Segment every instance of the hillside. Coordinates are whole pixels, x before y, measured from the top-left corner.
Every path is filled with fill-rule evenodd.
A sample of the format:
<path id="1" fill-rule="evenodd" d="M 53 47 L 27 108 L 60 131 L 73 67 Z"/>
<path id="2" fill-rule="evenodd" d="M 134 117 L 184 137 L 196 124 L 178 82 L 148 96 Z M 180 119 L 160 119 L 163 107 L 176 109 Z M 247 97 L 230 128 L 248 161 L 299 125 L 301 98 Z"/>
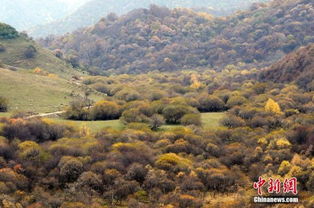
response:
<path id="1" fill-rule="evenodd" d="M 301 87 L 310 90 L 314 90 L 314 44 L 309 45 L 301 48 L 289 54 L 279 61 L 261 73 L 260 78 L 265 81 L 270 80 L 277 82 L 284 83 L 295 81 Z"/>
<path id="2" fill-rule="evenodd" d="M 163 7 L 152 6 L 148 9 L 142 9 L 134 10 L 126 15 L 119 17 L 112 15 L 102 19 L 94 26 L 85 28 L 64 36 L 56 38 L 51 37 L 41 41 L 43 45 L 52 49 L 61 49 L 69 57 L 74 57 L 89 71 L 96 74 L 109 72 L 122 73 L 137 73 L 154 70 L 169 71 L 181 69 L 189 69 L 199 67 L 214 67 L 218 69 L 231 64 L 243 63 L 252 66 L 266 66 L 281 58 L 286 54 L 303 45 L 314 42 L 314 32 L 313 23 L 314 19 L 313 2 L 306 0 L 281 0 L 252 6 L 250 10 L 225 18 L 214 18 L 209 15 L 186 9 L 175 9 L 171 10 Z"/>
<path id="3" fill-rule="evenodd" d="M 49 36 L 36 42 L 26 34 L 7 24 L 0 23 L 0 208 L 239 208 L 314 208 L 314 0 L 279 0 L 251 5 L 247 11 L 237 12 L 230 16 L 214 16 L 205 12 L 208 8 L 175 8 L 175 2 L 193 7 L 206 2 L 216 2 L 217 8 L 245 0 L 133 0 L 127 6 L 140 3 L 141 7 L 122 15 L 110 14 L 100 19 L 94 24 L 59 37 Z M 147 1 L 168 3 L 170 8 L 155 5 L 145 6 Z M 115 7 L 126 0 L 100 0 L 96 2 L 111 3 Z M 99 7 L 80 17 L 88 19 L 103 8 Z M 44 7 L 47 0 L 18 0 L 22 3 L 36 1 Z M 72 3 L 85 0 L 50 0 L 54 2 Z M 30 4 L 27 8 L 31 11 L 37 8 Z M 28 16 L 20 12 L 21 19 Z"/>
<path id="4" fill-rule="evenodd" d="M 40 24 L 44 24 L 55 20 L 60 19 L 65 17 L 75 10 L 80 4 L 79 0 L 73 1 L 70 2 L 76 2 L 77 5 L 73 4 L 69 4 L 69 3 L 63 0 L 40 0 L 42 1 L 36 0 L 0 0 L 0 22 L 4 22 L 13 26 L 20 31 L 30 29 L 30 28 Z M 23 18 L 21 18 L 21 14 L 23 14 Z"/>
<path id="5" fill-rule="evenodd" d="M 79 28 L 89 26 L 95 24 L 98 20 L 107 15 L 111 13 L 114 13 L 118 15 L 122 15 L 127 13 L 134 9 L 143 8 L 149 8 L 150 5 L 153 4 L 161 6 L 165 6 L 169 8 L 175 8 L 179 7 L 186 8 L 202 8 L 214 15 L 220 15 L 229 14 L 233 11 L 246 8 L 253 2 L 262 2 L 268 0 L 206 0 L 208 1 L 200 0 L 193 1 L 191 0 L 135 0 L 131 1 L 121 0 L 91 0 L 81 7 L 76 11 L 72 14 L 60 20 L 38 26 L 27 31 L 33 37 L 45 37 L 52 34 L 57 35 L 61 35 L 66 33 L 71 32 Z"/>
<path id="6" fill-rule="evenodd" d="M 53 112 L 64 108 L 71 101 L 77 97 L 84 96 L 86 92 L 91 93 L 91 98 L 96 101 L 102 98 L 102 94 L 86 87 L 81 86 L 77 80 L 73 80 L 73 77 L 79 78 L 82 74 L 71 67 L 65 61 L 58 58 L 50 51 L 43 48 L 26 36 L 17 32 L 14 28 L 6 24 L 0 23 L 0 97 L 4 97 L 8 99 L 10 111 L 42 112 Z"/>
<path id="7" fill-rule="evenodd" d="M 46 76 L 27 70 L 12 71 L 4 68 L 0 68 L 0 95 L 9 100 L 9 112 L 19 111 L 34 112 L 36 113 L 53 112 L 64 109 L 72 100 L 79 96 L 84 96 L 84 93 L 89 89 L 82 87 L 80 87 L 65 79 L 57 77 Z M 96 101 L 104 97 L 99 93 L 91 93 L 90 98 Z"/>
<path id="8" fill-rule="evenodd" d="M 71 67 L 65 61 L 58 58 L 50 51 L 43 48 L 32 40 L 22 34 L 19 34 L 15 29 L 8 25 L 0 23 L 0 63 L 15 67 L 34 70 L 37 66 L 38 67 L 47 72 L 57 74 L 63 77 L 70 77 L 77 74 L 79 73 Z"/>

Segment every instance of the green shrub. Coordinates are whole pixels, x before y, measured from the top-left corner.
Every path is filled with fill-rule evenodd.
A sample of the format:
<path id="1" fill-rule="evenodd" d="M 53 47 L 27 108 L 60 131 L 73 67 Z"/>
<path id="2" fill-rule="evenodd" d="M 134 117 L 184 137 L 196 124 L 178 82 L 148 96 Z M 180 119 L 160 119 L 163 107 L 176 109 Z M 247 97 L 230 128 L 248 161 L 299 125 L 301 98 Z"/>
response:
<path id="1" fill-rule="evenodd" d="M 166 120 L 167 123 L 172 124 L 179 124 L 182 117 L 187 114 L 196 113 L 197 111 L 197 110 L 189 106 L 185 105 L 169 105 L 165 107 L 162 112 L 163 115 Z"/>
<path id="2" fill-rule="evenodd" d="M 162 91 L 158 91 L 156 90 L 152 92 L 151 93 L 149 97 L 150 100 L 153 101 L 159 100 L 164 97 L 165 97 L 165 93 Z"/>
<path id="3" fill-rule="evenodd" d="M 36 142 L 30 141 L 27 141 L 23 142 L 18 145 L 19 151 L 19 157 L 24 160 L 29 161 L 37 161 L 41 159 L 43 159 L 44 154 L 42 148 Z"/>
<path id="4" fill-rule="evenodd" d="M 144 122 L 142 123 L 147 123 L 151 120 L 148 117 L 141 113 L 140 112 L 138 108 L 131 108 L 133 109 L 126 110 L 123 112 L 121 118 L 120 118 L 123 123 L 139 123 Z"/>
<path id="5" fill-rule="evenodd" d="M 101 191 L 102 187 L 102 183 L 101 176 L 94 173 L 90 171 L 86 171 L 88 172 L 83 172 L 78 179 L 78 184 L 81 188 L 82 187 L 88 188 L 88 190 L 92 189 L 97 191 Z"/>
<path id="6" fill-rule="evenodd" d="M 241 118 L 248 120 L 248 119 L 252 119 L 254 116 L 258 111 L 259 110 L 255 108 L 245 107 L 241 107 L 241 108 L 238 114 Z"/>
<path id="7" fill-rule="evenodd" d="M 179 207 L 182 208 L 187 208 L 191 207 L 195 208 L 199 208 L 203 207 L 202 205 L 202 201 L 199 199 L 193 196 L 189 195 L 180 195 L 180 196 L 177 200 L 179 204 Z"/>
<path id="8" fill-rule="evenodd" d="M 221 120 L 221 124 L 224 126 L 228 127 L 229 128 L 233 128 L 245 126 L 245 124 L 244 120 L 239 117 L 231 115 L 230 115 L 226 117 Z"/>
<path id="9" fill-rule="evenodd" d="M 89 110 L 86 108 L 87 104 L 85 100 L 81 99 L 78 99 L 71 102 L 69 107 L 66 110 L 65 114 L 64 114 L 67 119 L 76 120 L 88 120 L 89 118 Z"/>
<path id="10" fill-rule="evenodd" d="M 286 117 L 291 117 L 289 116 L 295 115 L 299 113 L 299 111 L 295 109 L 288 109 L 284 112 Z"/>
<path id="11" fill-rule="evenodd" d="M 219 157 L 221 155 L 221 151 L 219 147 L 217 145 L 210 143 L 208 143 L 206 147 L 206 151 L 211 155 L 216 156 L 214 157 Z"/>
<path id="12" fill-rule="evenodd" d="M 178 155 L 174 153 L 165 153 L 167 154 L 160 155 L 157 160 L 156 163 L 157 167 L 158 167 L 165 170 L 171 170 L 175 172 L 182 171 L 187 171 L 190 167 L 192 164 L 193 163 L 189 160 Z"/>
<path id="13" fill-rule="evenodd" d="M 90 111 L 90 116 L 89 116 L 91 120 L 110 120 L 117 119 L 119 118 L 121 114 L 121 107 L 114 102 L 108 101 L 100 101 L 94 105 Z"/>
<path id="14" fill-rule="evenodd" d="M 159 170 L 150 170 L 147 175 L 144 184 L 144 186 L 146 190 L 152 190 L 156 188 L 161 189 L 159 190 L 163 193 L 167 193 L 172 191 L 176 188 L 176 184 L 172 180 L 168 178 L 166 172 Z"/>
<path id="15" fill-rule="evenodd" d="M 250 127 L 255 128 L 266 126 L 268 124 L 267 120 L 263 117 L 259 116 L 256 116 L 252 118 L 249 123 Z"/>
<path id="16" fill-rule="evenodd" d="M 8 110 L 8 102 L 6 98 L 0 96 L 0 112 L 7 112 Z"/>
<path id="17" fill-rule="evenodd" d="M 126 179 L 131 180 L 136 180 L 136 181 L 141 183 L 145 180 L 146 174 L 147 176 L 148 171 L 142 164 L 134 163 L 129 167 L 127 174 L 126 175 Z"/>
<path id="18" fill-rule="evenodd" d="M 230 108 L 234 107 L 235 106 L 244 104 L 247 100 L 247 99 L 242 96 L 234 96 L 230 98 L 227 102 L 227 107 Z"/>
<path id="19" fill-rule="evenodd" d="M 5 52 L 6 49 L 4 45 L 0 44 L 0 53 L 3 52 Z"/>
<path id="20" fill-rule="evenodd" d="M 225 105 L 223 101 L 219 98 L 215 96 L 201 96 L 199 99 L 199 105 L 198 109 L 203 112 L 216 112 L 223 111 L 225 109 Z"/>
<path id="21" fill-rule="evenodd" d="M 152 130 L 156 130 L 164 124 L 165 124 L 165 119 L 163 118 L 164 117 L 158 114 L 154 114 L 151 118 L 150 116 L 150 120 L 149 123 L 150 127 Z"/>
<path id="22" fill-rule="evenodd" d="M 180 123 L 183 125 L 187 125 L 185 126 L 190 125 L 200 126 L 202 125 L 201 120 L 201 115 L 199 114 L 187 114 L 185 115 L 180 119 Z"/>
<path id="23" fill-rule="evenodd" d="M 200 179 L 208 190 L 213 190 L 221 192 L 225 192 L 229 189 L 231 189 L 235 182 L 235 177 L 234 173 L 229 170 L 225 168 L 213 168 L 207 169 L 199 168 L 195 171 Z"/>
<path id="24" fill-rule="evenodd" d="M 19 36 L 17 31 L 12 27 L 6 24 L 2 23 L 0 23 L 0 39 L 13 39 L 18 37 Z"/>
<path id="25" fill-rule="evenodd" d="M 256 94 L 261 94 L 265 93 L 266 87 L 267 89 L 267 84 L 265 83 L 258 83 L 253 86 L 253 90 L 254 90 Z"/>
<path id="26" fill-rule="evenodd" d="M 111 155 L 115 162 L 119 163 L 125 167 L 126 167 L 133 163 L 137 163 L 145 165 L 150 164 L 153 160 L 153 151 L 150 147 L 143 143 L 139 142 L 135 143 L 117 143 L 112 146 L 113 150 L 114 150 Z"/>
<path id="27" fill-rule="evenodd" d="M 25 50 L 24 53 L 24 57 L 28 59 L 33 58 L 34 58 L 37 52 L 37 50 L 33 45 L 29 45 Z"/>
<path id="28" fill-rule="evenodd" d="M 76 158 L 73 157 L 63 156 L 58 165 L 60 169 L 60 181 L 65 183 L 69 182 L 73 182 L 77 180 L 80 175 L 83 171 L 83 165 L 81 161 Z"/>
<path id="29" fill-rule="evenodd" d="M 176 140 L 174 144 L 169 144 L 165 149 L 166 152 L 177 153 L 185 152 L 186 153 L 190 153 L 192 149 L 192 145 L 188 142 L 183 139 L 180 139 Z"/>
<path id="30" fill-rule="evenodd" d="M 86 155 L 94 150 L 99 144 L 95 138 L 91 137 L 86 137 L 81 139 L 73 138 L 62 138 L 53 143 L 49 148 L 49 150 L 52 154 L 57 155 Z"/>
<path id="31" fill-rule="evenodd" d="M 0 169 L 0 181 L 4 183 L 10 190 L 10 191 L 14 191 L 18 189 L 22 190 L 26 190 L 29 184 L 29 180 L 23 175 L 15 172 L 13 169 L 9 168 L 4 168 Z"/>
<path id="32" fill-rule="evenodd" d="M 129 90 L 125 89 L 120 91 L 115 94 L 115 97 L 121 100 L 124 100 L 128 102 L 138 100 L 142 99 L 141 98 L 141 96 L 137 91 L 133 90 Z"/>
<path id="33" fill-rule="evenodd" d="M 19 119 L 12 119 L 12 120 L 4 125 L 2 131 L 3 136 L 4 136 L 10 140 L 12 140 L 16 138 L 22 140 L 22 141 L 29 140 L 38 142 L 42 142 L 56 140 L 60 138 L 65 136 L 67 133 L 72 132 L 73 134 L 73 128 L 69 126 L 60 124 L 46 122 L 38 119 L 25 120 Z"/>
<path id="34" fill-rule="evenodd" d="M 108 87 L 109 86 L 102 83 L 96 83 L 90 86 L 97 91 L 102 93 L 109 94 L 110 90 L 110 88 Z"/>

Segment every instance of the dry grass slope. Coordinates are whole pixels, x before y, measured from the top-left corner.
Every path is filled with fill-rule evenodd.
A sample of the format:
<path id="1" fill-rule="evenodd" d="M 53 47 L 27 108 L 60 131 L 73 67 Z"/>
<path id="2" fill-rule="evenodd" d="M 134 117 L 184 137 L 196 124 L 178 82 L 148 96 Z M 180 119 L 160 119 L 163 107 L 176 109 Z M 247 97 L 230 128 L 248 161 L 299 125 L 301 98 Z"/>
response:
<path id="1" fill-rule="evenodd" d="M 62 60 L 53 55 L 50 51 L 39 46 L 31 40 L 27 40 L 21 37 L 17 38 L 8 40 L 0 40 L 0 44 L 5 47 L 5 51 L 0 53 L 0 63 L 6 64 L 11 66 L 18 67 L 26 69 L 33 69 L 37 67 L 42 69 L 51 73 L 57 74 L 60 76 L 69 78 L 73 75 L 78 75 L 79 73 L 72 68 Z M 23 54 L 26 48 L 31 45 L 35 46 L 37 52 L 34 58 L 26 59 Z"/>

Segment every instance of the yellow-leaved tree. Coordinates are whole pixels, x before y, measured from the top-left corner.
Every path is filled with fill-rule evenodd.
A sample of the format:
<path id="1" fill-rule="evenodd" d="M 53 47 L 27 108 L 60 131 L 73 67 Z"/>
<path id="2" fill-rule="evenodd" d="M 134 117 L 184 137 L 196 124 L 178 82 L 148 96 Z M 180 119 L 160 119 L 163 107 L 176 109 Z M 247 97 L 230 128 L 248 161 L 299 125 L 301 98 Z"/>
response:
<path id="1" fill-rule="evenodd" d="M 205 19 L 210 21 L 211 20 L 213 19 L 213 16 L 206 12 L 198 12 L 197 15 Z"/>
<path id="2" fill-rule="evenodd" d="M 42 73 L 42 69 L 38 67 L 37 67 L 32 71 L 35 73 Z"/>
<path id="3" fill-rule="evenodd" d="M 266 101 L 265 110 L 268 112 L 276 113 L 277 114 L 281 114 L 282 112 L 280 107 L 278 103 L 273 100 L 274 99 L 269 98 L 267 102 Z"/>
<path id="4" fill-rule="evenodd" d="M 202 85 L 199 81 L 197 75 L 196 74 L 192 74 L 191 77 L 191 81 L 192 83 L 190 87 L 194 89 L 199 89 Z"/>

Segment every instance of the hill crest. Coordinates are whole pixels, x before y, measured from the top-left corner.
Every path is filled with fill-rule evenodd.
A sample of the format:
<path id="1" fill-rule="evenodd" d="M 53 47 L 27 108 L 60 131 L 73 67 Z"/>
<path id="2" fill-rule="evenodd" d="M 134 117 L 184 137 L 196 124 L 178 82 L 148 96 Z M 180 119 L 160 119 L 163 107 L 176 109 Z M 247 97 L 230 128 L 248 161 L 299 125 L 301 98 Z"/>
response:
<path id="1" fill-rule="evenodd" d="M 123 15 L 135 9 L 142 8 L 148 8 L 152 4 L 160 6 L 165 6 L 169 8 L 191 8 L 208 12 L 211 14 L 220 16 L 223 15 L 227 15 L 239 9 L 243 9 L 248 8 L 251 3 L 256 2 L 263 2 L 268 0 L 195 0 L 135 0 L 131 1 L 121 0 L 91 0 L 79 8 L 70 15 L 62 19 L 46 24 L 35 27 L 29 30 L 28 33 L 32 36 L 37 38 L 41 37 L 45 37 L 49 35 L 62 35 L 68 32 L 72 32 L 77 29 L 95 24 L 103 17 L 111 13 L 114 13 L 118 15 Z"/>
<path id="2" fill-rule="evenodd" d="M 0 63 L 3 64 L 8 65 L 14 68 L 14 67 L 32 70 L 38 67 L 50 73 L 54 73 L 60 76 L 65 77 L 71 77 L 71 76 L 79 73 L 63 60 L 57 57 L 54 53 L 47 49 L 42 47 L 37 43 L 23 33 L 19 33 L 11 26 L 6 24 L 0 23 Z"/>

